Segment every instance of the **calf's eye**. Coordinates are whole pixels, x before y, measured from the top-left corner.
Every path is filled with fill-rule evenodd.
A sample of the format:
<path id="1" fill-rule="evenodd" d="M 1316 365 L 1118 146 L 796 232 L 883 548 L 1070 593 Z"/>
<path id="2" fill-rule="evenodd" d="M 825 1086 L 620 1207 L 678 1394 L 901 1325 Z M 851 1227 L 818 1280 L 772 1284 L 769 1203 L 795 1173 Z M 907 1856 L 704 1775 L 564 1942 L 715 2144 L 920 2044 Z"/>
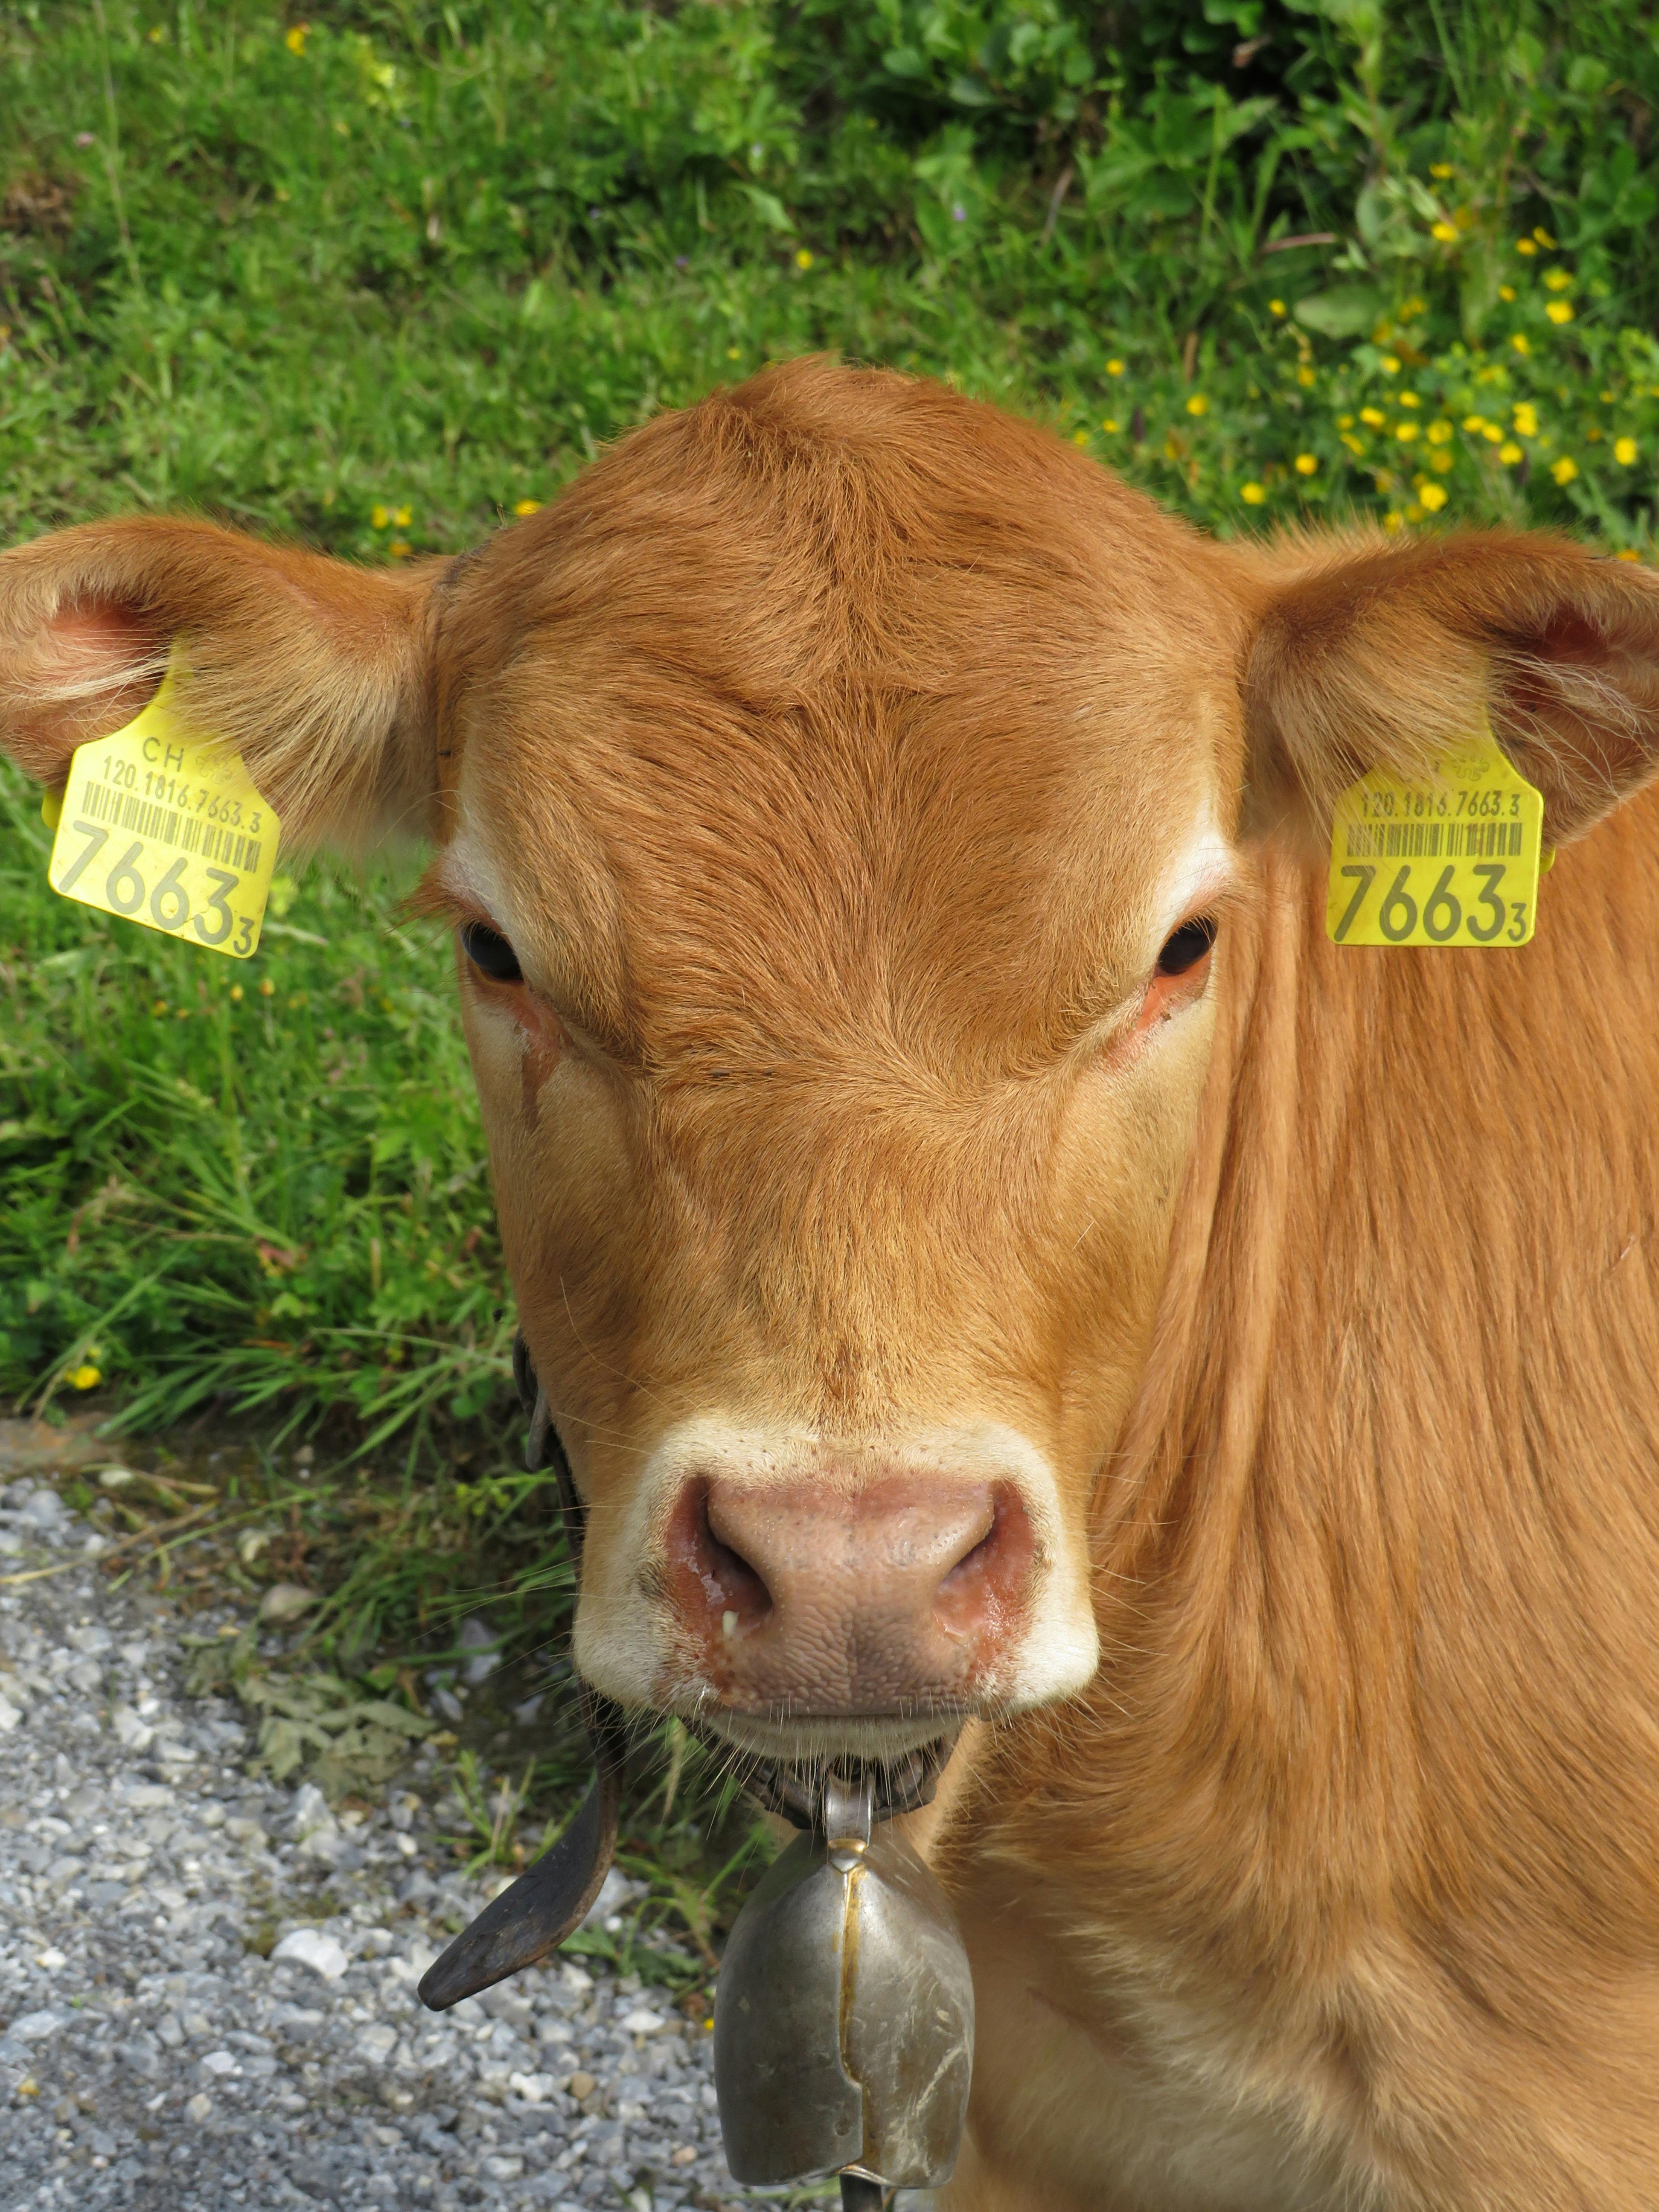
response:
<path id="1" fill-rule="evenodd" d="M 523 981 L 521 967 L 509 941 L 485 924 L 471 921 L 462 925 L 459 933 L 463 950 L 475 966 L 489 979 L 504 984 Z"/>
<path id="2" fill-rule="evenodd" d="M 1217 923 L 1209 917 L 1197 917 L 1183 924 L 1170 935 L 1158 956 L 1156 972 L 1162 976 L 1179 976 L 1194 968 L 1212 950 L 1217 933 Z"/>

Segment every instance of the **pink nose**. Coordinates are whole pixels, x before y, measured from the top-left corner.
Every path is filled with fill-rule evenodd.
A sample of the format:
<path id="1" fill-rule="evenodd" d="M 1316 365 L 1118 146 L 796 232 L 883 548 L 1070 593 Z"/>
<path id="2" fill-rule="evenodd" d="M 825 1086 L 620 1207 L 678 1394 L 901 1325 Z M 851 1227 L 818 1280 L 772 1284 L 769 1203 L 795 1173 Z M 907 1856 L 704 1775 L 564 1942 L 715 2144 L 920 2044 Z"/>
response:
<path id="1" fill-rule="evenodd" d="M 933 1703 L 956 1709 L 982 1688 L 1018 1626 L 1034 1548 L 1030 1521 L 1012 1486 L 917 1476 L 888 1478 L 847 1495 L 820 1481 L 771 1486 L 694 1478 L 678 1500 L 668 1537 L 670 1593 L 706 1678 L 725 1703 L 738 1711 L 825 1716 L 914 1713 Z"/>

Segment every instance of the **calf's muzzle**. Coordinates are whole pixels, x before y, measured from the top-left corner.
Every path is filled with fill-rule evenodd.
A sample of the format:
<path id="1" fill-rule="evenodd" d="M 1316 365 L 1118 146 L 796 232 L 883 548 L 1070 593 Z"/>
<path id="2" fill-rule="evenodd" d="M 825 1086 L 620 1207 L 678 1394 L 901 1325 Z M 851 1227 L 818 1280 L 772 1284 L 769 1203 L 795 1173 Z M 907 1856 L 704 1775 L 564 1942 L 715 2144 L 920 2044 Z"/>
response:
<path id="1" fill-rule="evenodd" d="M 680 1632 L 690 1642 L 698 1670 L 725 1708 L 739 1713 L 827 1717 L 959 1711 L 986 1692 L 1021 1623 L 1035 1547 L 1029 1516 L 1013 1485 L 902 1472 L 845 1488 L 830 1478 L 767 1482 L 693 1474 L 673 1505 L 666 1540 L 668 1593 Z"/>

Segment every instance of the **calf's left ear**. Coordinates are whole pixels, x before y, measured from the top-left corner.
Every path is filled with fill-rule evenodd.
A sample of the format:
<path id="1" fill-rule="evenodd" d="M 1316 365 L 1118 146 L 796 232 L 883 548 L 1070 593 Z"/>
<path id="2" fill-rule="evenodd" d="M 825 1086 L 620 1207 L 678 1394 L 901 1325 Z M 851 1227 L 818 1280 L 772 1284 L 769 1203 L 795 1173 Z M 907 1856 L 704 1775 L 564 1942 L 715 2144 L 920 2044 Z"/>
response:
<path id="1" fill-rule="evenodd" d="M 431 695 L 434 586 L 447 563 L 385 572 L 252 539 L 198 520 L 136 518 L 65 530 L 0 554 L 0 749 L 42 784 L 61 786 L 76 746 L 122 727 L 153 695 L 175 648 L 189 663 L 179 708 L 196 733 L 240 754 L 251 778 L 280 817 L 285 850 L 326 842 L 351 848 L 389 830 L 424 828 L 436 781 Z"/>
<path id="2" fill-rule="evenodd" d="M 1407 777 L 1425 774 L 1448 747 L 1489 726 L 1519 771 L 1543 793 L 1545 840 L 1556 844 L 1583 833 L 1659 769 L 1659 582 L 1639 568 L 1546 535 L 1493 532 L 1399 543 L 1373 538 L 1294 542 L 1258 556 L 1249 584 L 1257 597 L 1243 681 L 1250 766 L 1245 821 L 1258 833 L 1288 825 L 1324 842 L 1336 798 L 1366 770 L 1382 766 Z"/>

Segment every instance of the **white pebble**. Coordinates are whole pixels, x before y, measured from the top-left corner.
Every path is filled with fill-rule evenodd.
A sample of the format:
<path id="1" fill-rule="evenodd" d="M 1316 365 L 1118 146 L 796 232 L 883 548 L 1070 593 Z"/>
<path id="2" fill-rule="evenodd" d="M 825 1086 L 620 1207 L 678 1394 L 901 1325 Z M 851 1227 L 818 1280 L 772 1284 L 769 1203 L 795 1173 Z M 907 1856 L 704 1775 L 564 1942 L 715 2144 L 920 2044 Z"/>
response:
<path id="1" fill-rule="evenodd" d="M 303 1927 L 291 1932 L 275 1946 L 270 1954 L 272 1963 L 289 1962 L 305 1965 L 325 1981 L 337 1981 L 345 1972 L 349 1962 L 346 1952 L 336 1940 L 322 1934 L 314 1927 Z"/>

